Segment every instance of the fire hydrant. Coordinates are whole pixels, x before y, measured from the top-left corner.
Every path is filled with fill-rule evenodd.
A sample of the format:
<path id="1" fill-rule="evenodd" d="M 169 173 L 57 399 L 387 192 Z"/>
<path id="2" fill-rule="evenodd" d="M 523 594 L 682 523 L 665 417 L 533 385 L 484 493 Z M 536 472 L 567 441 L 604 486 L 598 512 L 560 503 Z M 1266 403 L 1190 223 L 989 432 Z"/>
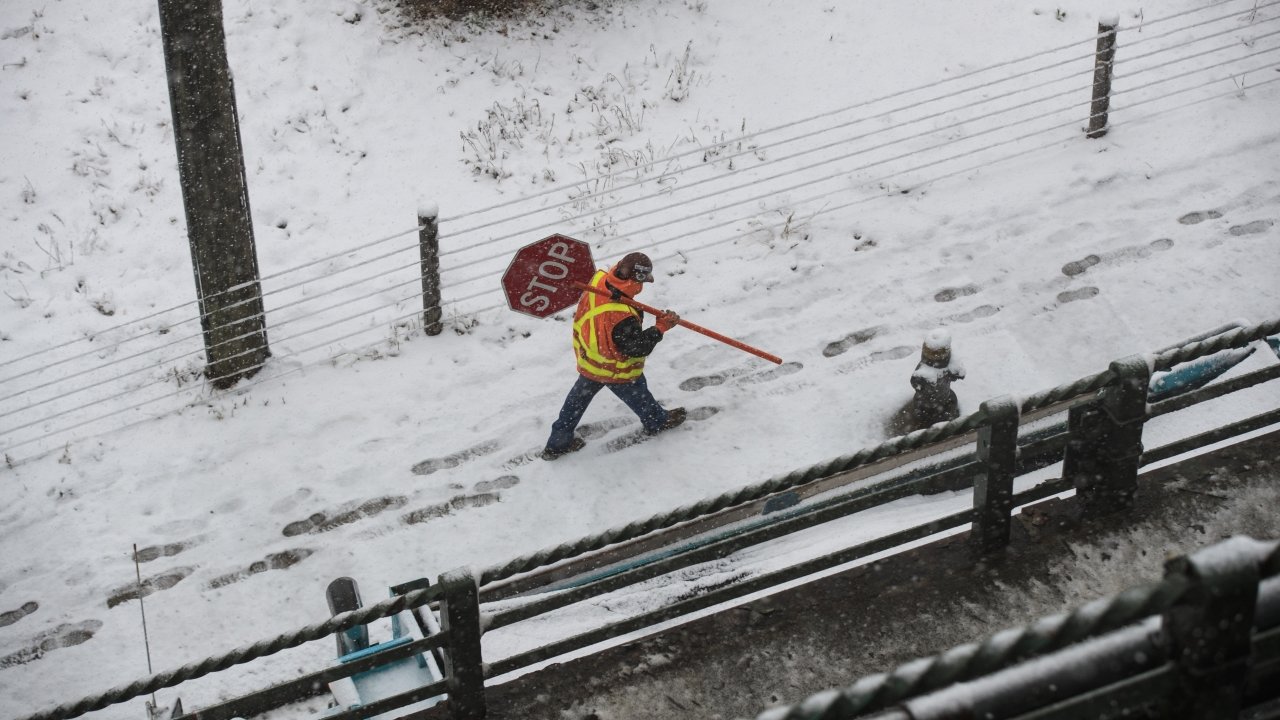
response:
<path id="1" fill-rule="evenodd" d="M 927 335 L 922 347 L 921 358 L 912 374 L 910 381 L 915 393 L 911 406 L 911 413 L 914 429 L 926 428 L 936 423 L 956 419 L 959 415 L 958 399 L 951 387 L 951 382 L 965 378 L 964 368 L 952 358 L 950 334 L 943 330 L 935 330 Z"/>

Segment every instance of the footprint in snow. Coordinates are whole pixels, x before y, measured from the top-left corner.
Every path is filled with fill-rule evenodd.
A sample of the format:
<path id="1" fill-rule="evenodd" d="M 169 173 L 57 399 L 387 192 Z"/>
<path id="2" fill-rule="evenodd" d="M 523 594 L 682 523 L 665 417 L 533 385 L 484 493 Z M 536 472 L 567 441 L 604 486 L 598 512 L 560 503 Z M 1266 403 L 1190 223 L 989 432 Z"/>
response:
<path id="1" fill-rule="evenodd" d="M 1089 286 L 1070 291 L 1065 291 L 1057 295 L 1057 300 L 1060 304 L 1064 304 L 1080 300 L 1093 298 L 1101 292 L 1097 287 Z"/>
<path id="2" fill-rule="evenodd" d="M 420 475 L 428 475 L 440 470 L 456 467 L 475 458 L 493 453 L 501 447 L 501 441 L 493 439 L 467 449 L 439 458 L 432 458 L 419 462 L 412 467 L 412 473 Z"/>
<path id="3" fill-rule="evenodd" d="M 1200 223 L 1206 220 L 1217 219 L 1222 217 L 1222 213 L 1215 210 L 1209 210 L 1207 211 L 1196 211 L 1188 213 L 1178 218 L 1177 222 L 1186 225 L 1191 225 Z"/>
<path id="4" fill-rule="evenodd" d="M 176 585 L 192 573 L 195 568 L 187 567 L 180 567 L 156 576 L 144 579 L 140 586 L 136 582 L 119 587 L 110 594 L 107 599 L 107 605 L 108 609 L 128 601 L 148 596 L 156 592 L 168 589 Z"/>
<path id="5" fill-rule="evenodd" d="M 966 323 L 992 316 L 999 312 L 1000 308 L 993 305 L 981 305 L 969 311 L 950 316 L 947 320 L 950 322 L 961 323 Z"/>
<path id="6" fill-rule="evenodd" d="M 981 288 L 975 284 L 969 284 L 961 287 L 951 288 L 945 288 L 934 294 L 934 301 L 941 303 L 950 302 L 962 297 L 973 295 L 980 292 Z"/>
<path id="7" fill-rule="evenodd" d="M 876 326 L 856 331 L 837 341 L 828 344 L 823 351 L 824 357 L 834 357 L 848 351 L 853 346 L 864 343 L 872 339 L 885 330 L 885 326 Z"/>
<path id="8" fill-rule="evenodd" d="M 1173 247 L 1174 243 L 1172 239 L 1166 238 L 1159 238 L 1145 245 L 1138 245 L 1126 247 L 1101 255 L 1095 254 L 1090 254 L 1079 260 L 1066 263 L 1061 270 L 1066 277 L 1075 277 L 1100 264 L 1125 260 L 1142 259 L 1150 256 L 1153 251 L 1162 251 Z"/>
<path id="9" fill-rule="evenodd" d="M 585 423 L 580 424 L 574 433 L 586 440 L 592 440 L 606 435 L 619 428 L 635 424 L 638 420 L 633 416 L 620 416 L 604 420 Z M 539 446 L 526 451 L 505 461 L 502 466 L 503 469 L 512 469 L 542 460 L 543 447 Z"/>
<path id="10" fill-rule="evenodd" d="M 483 507 L 500 501 L 500 494 L 496 492 L 482 492 L 473 494 L 456 496 L 447 501 L 435 504 L 414 510 L 402 516 L 401 521 L 406 524 L 418 524 L 450 515 L 457 511 L 474 507 Z"/>
<path id="11" fill-rule="evenodd" d="M 208 588 L 215 589 L 229 585 L 257 574 L 271 570 L 277 570 L 286 569 L 295 565 L 316 552 L 310 548 L 297 548 L 269 554 L 262 560 L 251 563 L 246 569 L 216 577 L 207 584 Z"/>
<path id="12" fill-rule="evenodd" d="M 203 541 L 200 537 L 196 539 L 156 546 L 149 546 L 138 550 L 136 556 L 139 563 L 147 563 L 162 557 L 171 557 L 180 553 L 198 544 Z"/>
<path id="13" fill-rule="evenodd" d="M 100 620 L 86 620 L 75 624 L 67 623 L 33 637 L 26 646 L 13 653 L 0 657 L 0 670 L 28 663 L 42 658 L 46 653 L 61 648 L 71 647 L 82 644 L 93 638 L 94 634 L 104 625 Z"/>
<path id="14" fill-rule="evenodd" d="M 902 359 L 912 356 L 917 352 L 917 348 L 909 346 L 897 346 L 887 350 L 877 351 L 841 365 L 834 370 L 838 374 L 845 374 L 856 371 L 876 363 Z"/>
<path id="15" fill-rule="evenodd" d="M 16 623 L 24 617 L 37 611 L 39 607 L 38 602 L 32 601 L 23 604 L 19 609 L 0 613 L 0 627 L 4 627 Z"/>
<path id="16" fill-rule="evenodd" d="M 409 499 L 404 496 L 385 496 L 368 500 L 353 508 L 349 507 L 330 513 L 317 512 L 305 519 L 289 523 L 282 531 L 287 538 L 307 533 L 312 534 L 330 531 L 342 526 L 367 518 L 375 516 L 389 509 L 395 509 L 406 505 Z"/>
<path id="17" fill-rule="evenodd" d="M 797 373 L 803 369 L 803 364 L 797 361 L 791 361 L 745 376 L 735 382 L 745 384 L 753 384 L 767 382 Z"/>
<path id="18" fill-rule="evenodd" d="M 609 453 L 616 452 L 668 433 L 679 432 L 688 428 L 691 422 L 703 421 L 719 413 L 721 408 L 712 406 L 704 406 L 688 410 L 686 423 L 658 435 L 651 435 L 642 429 L 638 429 L 615 438 L 606 443 L 604 452 Z"/>
<path id="19" fill-rule="evenodd" d="M 517 485 L 520 481 L 519 477 L 514 475 L 504 475 L 493 480 L 477 482 L 473 489 L 478 492 L 485 493 L 496 490 L 508 489 Z"/>
<path id="20" fill-rule="evenodd" d="M 735 368 L 711 375 L 688 378 L 679 385 L 680 389 L 687 391 L 696 391 L 706 387 L 720 385 L 730 380 L 739 384 L 752 384 L 766 382 L 798 372 L 803 369 L 803 364 L 798 362 L 787 362 L 780 365 L 753 372 L 748 368 Z"/>
<path id="21" fill-rule="evenodd" d="M 1244 225 L 1233 226 L 1227 231 L 1234 236 L 1240 236 L 1261 233 L 1267 230 L 1274 225 L 1274 221 L 1270 220 L 1257 220 Z"/>

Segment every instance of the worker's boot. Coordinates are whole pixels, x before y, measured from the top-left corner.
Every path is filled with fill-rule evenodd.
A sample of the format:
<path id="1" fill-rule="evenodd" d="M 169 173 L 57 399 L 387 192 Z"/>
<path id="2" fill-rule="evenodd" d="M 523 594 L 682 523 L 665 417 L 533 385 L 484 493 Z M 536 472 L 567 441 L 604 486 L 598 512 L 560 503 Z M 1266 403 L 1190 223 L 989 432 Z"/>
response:
<path id="1" fill-rule="evenodd" d="M 574 437 L 571 442 L 568 448 L 561 450 L 553 450 L 549 448 L 544 449 L 541 455 L 542 459 L 549 461 L 554 460 L 562 456 L 582 449 L 585 445 L 586 441 L 579 437 Z"/>
<path id="2" fill-rule="evenodd" d="M 671 429 L 680 425 L 686 420 L 687 413 L 684 407 L 677 407 L 668 411 L 668 416 L 664 424 L 650 434 L 656 434 Z"/>

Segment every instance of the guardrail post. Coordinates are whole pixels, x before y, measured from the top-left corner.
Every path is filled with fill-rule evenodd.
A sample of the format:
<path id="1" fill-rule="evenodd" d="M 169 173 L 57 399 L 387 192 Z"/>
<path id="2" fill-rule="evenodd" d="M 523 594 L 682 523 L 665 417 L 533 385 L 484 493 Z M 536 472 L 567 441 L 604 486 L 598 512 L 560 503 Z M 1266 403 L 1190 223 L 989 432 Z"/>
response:
<path id="1" fill-rule="evenodd" d="M 1095 70 L 1089 123 L 1086 136 L 1091 139 L 1101 138 L 1108 132 L 1108 116 L 1118 17 L 1100 19 L 1098 26 L 1098 35 L 1095 58 Z"/>
<path id="2" fill-rule="evenodd" d="M 445 659 L 450 715 L 453 720 L 482 720 L 487 712 L 484 691 L 484 671 L 481 646 L 481 634 L 478 594 L 478 585 L 474 575 L 469 568 L 460 568 L 442 574 L 438 581 L 442 591 L 440 610 L 442 630 L 449 635 Z"/>
<path id="3" fill-rule="evenodd" d="M 1117 378 L 1101 391 L 1098 399 L 1091 403 L 1072 408 L 1068 414 L 1069 439 L 1064 459 L 1064 477 L 1072 481 L 1089 514 L 1102 515 L 1128 508 L 1132 505 L 1142 450 L 1142 434 L 1147 414 L 1147 399 L 1151 372 L 1146 357 L 1135 355 L 1111 363 L 1111 370 Z"/>
<path id="4" fill-rule="evenodd" d="M 1008 395 L 983 402 L 981 410 L 986 417 L 986 423 L 978 429 L 977 456 L 984 465 L 984 471 L 975 477 L 973 497 L 974 517 L 970 538 L 971 546 L 979 553 L 990 553 L 1007 546 L 1009 541 L 1020 410 L 1018 402 Z"/>
<path id="5" fill-rule="evenodd" d="M 1189 720 L 1210 720 L 1239 717 L 1246 684 L 1250 675 L 1252 636 L 1261 572 L 1256 550 L 1273 544 L 1260 543 L 1248 538 L 1238 537 L 1218 546 L 1169 561 L 1166 566 L 1166 577 L 1182 576 L 1190 586 L 1180 601 L 1164 613 L 1161 638 L 1177 668 L 1175 696 L 1169 706 L 1177 709 L 1177 716 Z"/>
<path id="6" fill-rule="evenodd" d="M 438 335 L 442 332 L 441 313 L 441 289 L 439 268 L 438 219 L 438 207 L 433 204 L 425 204 L 418 212 L 421 277 L 423 296 L 423 327 L 427 335 Z"/>

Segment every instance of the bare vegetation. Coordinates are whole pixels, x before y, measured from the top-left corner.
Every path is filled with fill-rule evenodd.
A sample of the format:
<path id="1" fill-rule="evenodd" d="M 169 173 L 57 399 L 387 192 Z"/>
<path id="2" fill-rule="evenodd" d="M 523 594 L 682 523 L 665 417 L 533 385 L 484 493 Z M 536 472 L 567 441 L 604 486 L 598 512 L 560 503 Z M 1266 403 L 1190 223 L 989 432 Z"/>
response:
<path id="1" fill-rule="evenodd" d="M 397 4 L 411 17 L 423 19 L 441 17 L 452 19 L 461 19 L 470 16 L 487 16 L 501 18 L 509 18 L 542 11 L 552 6 L 564 4 L 555 0 L 397 0 Z"/>

